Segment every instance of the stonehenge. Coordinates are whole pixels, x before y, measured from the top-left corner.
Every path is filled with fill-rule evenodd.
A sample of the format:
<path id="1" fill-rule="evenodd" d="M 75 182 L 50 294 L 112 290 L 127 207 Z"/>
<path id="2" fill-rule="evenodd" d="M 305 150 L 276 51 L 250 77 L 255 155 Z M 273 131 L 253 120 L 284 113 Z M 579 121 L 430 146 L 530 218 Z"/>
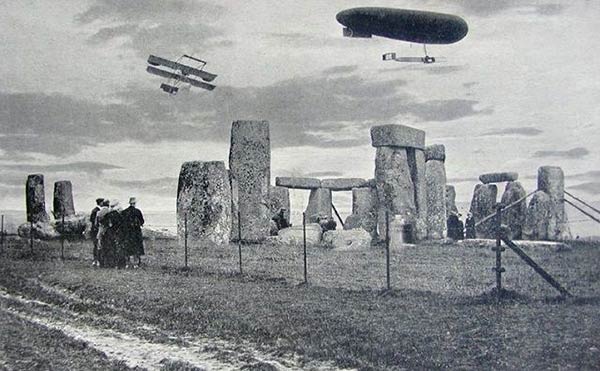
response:
<path id="1" fill-rule="evenodd" d="M 496 173 L 489 173 L 483 174 L 479 176 L 479 180 L 484 184 L 493 183 L 510 182 L 518 180 L 518 173 L 514 172 L 498 172 Z"/>
<path id="2" fill-rule="evenodd" d="M 453 213 L 459 214 L 458 213 L 458 209 L 456 205 L 456 191 L 454 186 L 452 185 L 446 185 L 446 210 L 448 214 L 449 215 Z"/>
<path id="3" fill-rule="evenodd" d="M 348 230 L 351 229 L 361 228 L 370 234 L 372 238 L 377 237 L 377 196 L 375 188 L 352 188 L 352 214 L 347 217 L 343 228 Z"/>
<path id="4" fill-rule="evenodd" d="M 215 245 L 224 245 L 229 243 L 231 231 L 231 189 L 226 169 L 223 161 L 204 162 L 200 161 L 192 161 L 183 163 L 180 171 L 177 195 L 177 224 L 178 238 L 182 246 L 186 238 L 189 246 L 203 247 L 208 244 Z"/>
<path id="5" fill-rule="evenodd" d="M 426 161 L 425 166 L 426 191 L 427 197 L 427 235 L 428 239 L 441 239 L 446 237 L 447 220 L 446 199 L 446 175 L 444 162 L 445 160 L 445 149 L 443 145 L 432 145 L 425 148 L 425 157 Z"/>
<path id="6" fill-rule="evenodd" d="M 319 221 L 319 217 L 323 217 L 332 218 L 332 190 L 325 188 L 319 188 L 313 189 L 310 192 L 308 204 L 305 211 L 306 219 L 307 223 L 315 223 Z"/>
<path id="7" fill-rule="evenodd" d="M 73 199 L 72 186 L 71 182 L 67 180 L 59 181 L 54 183 L 53 212 L 55 218 L 58 219 L 71 216 L 75 214 L 75 211 Z"/>
<path id="8" fill-rule="evenodd" d="M 473 216 L 476 222 L 478 223 L 490 215 L 496 212 L 497 186 L 494 184 L 477 184 L 474 190 L 472 200 L 470 206 L 470 212 Z M 492 218 L 476 226 L 476 234 L 477 238 L 489 238 L 491 239 L 496 238 L 495 230 L 494 218 Z"/>
<path id="9" fill-rule="evenodd" d="M 518 240 L 522 239 L 522 230 L 525 220 L 527 208 L 527 204 L 525 198 L 526 192 L 520 182 L 516 181 L 509 181 L 506 185 L 505 190 L 501 198 L 501 204 L 505 207 L 514 203 L 517 202 L 517 204 L 510 207 L 502 212 L 502 224 L 508 226 L 510 230 L 509 238 Z"/>
<path id="10" fill-rule="evenodd" d="M 270 182 L 270 163 L 271 159 L 269 125 L 268 121 L 234 121 L 231 130 L 229 161 L 230 174 L 232 181 L 236 183 L 236 193 L 237 207 L 241 220 L 242 225 L 240 234 L 243 242 L 257 243 L 262 241 L 269 236 L 270 228 L 270 211 L 267 205 L 267 201 Z M 237 237 L 239 227 L 236 223 L 233 233 Z"/>
<path id="11" fill-rule="evenodd" d="M 27 177 L 25 194 L 26 196 L 26 208 L 27 222 L 32 223 L 42 222 L 45 223 L 49 221 L 49 218 L 45 208 L 45 199 L 44 176 L 41 174 L 32 174 Z"/>

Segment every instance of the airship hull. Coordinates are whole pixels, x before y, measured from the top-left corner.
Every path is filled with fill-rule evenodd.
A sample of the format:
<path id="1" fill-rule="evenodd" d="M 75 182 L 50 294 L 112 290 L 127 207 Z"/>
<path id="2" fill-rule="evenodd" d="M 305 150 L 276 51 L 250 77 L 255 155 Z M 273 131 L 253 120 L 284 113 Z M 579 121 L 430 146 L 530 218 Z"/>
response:
<path id="1" fill-rule="evenodd" d="M 349 34 L 366 35 L 373 35 L 410 42 L 426 44 L 450 44 L 458 41 L 465 37 L 468 31 L 468 24 L 461 18 L 454 15 L 424 11 L 388 8 L 368 7 L 347 9 L 337 14 L 336 19 L 349 29 Z"/>

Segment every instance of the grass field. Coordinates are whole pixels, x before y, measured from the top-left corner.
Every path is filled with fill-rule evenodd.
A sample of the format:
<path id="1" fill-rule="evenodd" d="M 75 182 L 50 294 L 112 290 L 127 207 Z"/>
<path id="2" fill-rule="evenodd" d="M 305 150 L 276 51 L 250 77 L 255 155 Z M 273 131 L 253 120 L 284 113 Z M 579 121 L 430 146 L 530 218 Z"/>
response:
<path id="1" fill-rule="evenodd" d="M 486 248 L 468 248 L 455 245 L 422 245 L 405 247 L 391 251 L 391 282 L 394 292 L 381 295 L 385 282 L 385 256 L 383 250 L 375 248 L 362 251 L 337 251 L 314 247 L 308 250 L 308 286 L 299 285 L 303 280 L 302 251 L 299 247 L 259 245 L 243 246 L 243 276 L 238 275 L 237 247 L 189 251 L 189 270 L 183 270 L 183 252 L 174 241 L 158 240 L 146 242 L 145 266 L 138 270 L 95 269 L 90 264 L 91 245 L 87 242 L 67 243 L 64 262 L 59 259 L 59 243 L 37 243 L 32 256 L 24 243 L 14 241 L 5 248 L 0 259 L 0 284 L 7 292 L 42 301 L 90 317 L 93 325 L 115 328 L 157 342 L 171 342 L 196 337 L 219 339 L 235 344 L 249 344 L 266 354 L 289 359 L 295 356 L 302 368 L 319 367 L 313 361 L 330 361 L 337 367 L 376 369 L 466 368 L 471 369 L 592 369 L 600 367 L 600 246 L 580 243 L 561 251 L 529 249 L 528 253 L 574 295 L 572 299 L 559 300 L 558 293 L 510 251 L 504 253 L 504 286 L 514 295 L 498 305 L 490 294 L 494 284 L 494 253 Z M 142 329 L 146 326 L 157 328 L 152 334 Z M 168 369 L 179 369 L 176 363 Z"/>

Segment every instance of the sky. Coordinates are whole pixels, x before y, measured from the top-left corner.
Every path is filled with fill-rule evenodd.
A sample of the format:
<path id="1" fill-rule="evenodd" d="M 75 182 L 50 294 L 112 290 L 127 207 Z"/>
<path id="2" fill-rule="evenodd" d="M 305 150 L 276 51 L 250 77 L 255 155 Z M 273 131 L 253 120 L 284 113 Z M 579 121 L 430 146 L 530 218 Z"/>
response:
<path id="1" fill-rule="evenodd" d="M 76 210 L 88 212 L 97 196 L 126 200 L 135 195 L 144 211 L 174 211 L 178 174 L 183 161 L 228 160 L 231 121 L 249 119 L 270 121 L 273 176 L 373 177 L 375 152 L 370 143 L 370 126 L 397 123 L 425 130 L 427 144 L 445 144 L 448 183 L 456 186 L 458 202 L 469 202 L 479 174 L 498 171 L 517 171 L 527 191 L 535 190 L 537 168 L 548 164 L 563 167 L 567 189 L 586 200 L 600 201 L 600 133 L 597 120 L 600 115 L 600 40 L 597 36 L 600 1 L 518 0 L 396 1 L 254 0 L 239 1 L 170 0 L 122 1 L 114 0 L 27 0 L 0 2 L 1 63 L 0 68 L 0 209 L 24 209 L 24 185 L 28 173 L 44 173 L 47 205 L 50 209 L 54 181 L 72 180 Z M 381 54 L 391 51 L 403 56 L 422 56 L 422 46 L 383 38 L 361 39 L 344 38 L 335 16 L 340 10 L 361 6 L 381 6 L 435 11 L 460 15 L 469 25 L 469 34 L 457 44 L 428 46 L 429 55 L 445 58 L 445 62 L 428 65 L 381 61 Z M 144 72 L 149 53 L 173 59 L 187 53 L 207 61 L 206 70 L 218 74 L 214 92 L 192 89 L 172 97 L 158 89 L 162 79 Z M 335 194 L 334 202 L 345 212 L 350 209 L 350 193 Z M 292 208 L 302 210 L 308 192 L 294 191 Z"/>

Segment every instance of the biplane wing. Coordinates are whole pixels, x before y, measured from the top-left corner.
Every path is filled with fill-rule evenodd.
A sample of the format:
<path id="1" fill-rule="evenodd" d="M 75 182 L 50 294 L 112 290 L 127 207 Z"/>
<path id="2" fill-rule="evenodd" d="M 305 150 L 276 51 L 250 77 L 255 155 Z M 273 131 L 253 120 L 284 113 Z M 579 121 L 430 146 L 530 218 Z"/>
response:
<path id="1" fill-rule="evenodd" d="M 152 55 L 150 55 L 147 62 L 154 66 L 164 66 L 174 70 L 180 70 L 183 75 L 194 75 L 199 77 L 203 80 L 209 82 L 215 79 L 217 75 L 195 68 L 187 66 L 183 64 L 175 62 L 159 57 Z"/>
<path id="2" fill-rule="evenodd" d="M 201 88 L 208 90 L 212 90 L 217 86 L 183 76 L 176 74 L 151 66 L 147 66 L 147 72 L 162 77 L 166 78 L 170 78 L 184 83 L 188 83 L 193 86 Z"/>

